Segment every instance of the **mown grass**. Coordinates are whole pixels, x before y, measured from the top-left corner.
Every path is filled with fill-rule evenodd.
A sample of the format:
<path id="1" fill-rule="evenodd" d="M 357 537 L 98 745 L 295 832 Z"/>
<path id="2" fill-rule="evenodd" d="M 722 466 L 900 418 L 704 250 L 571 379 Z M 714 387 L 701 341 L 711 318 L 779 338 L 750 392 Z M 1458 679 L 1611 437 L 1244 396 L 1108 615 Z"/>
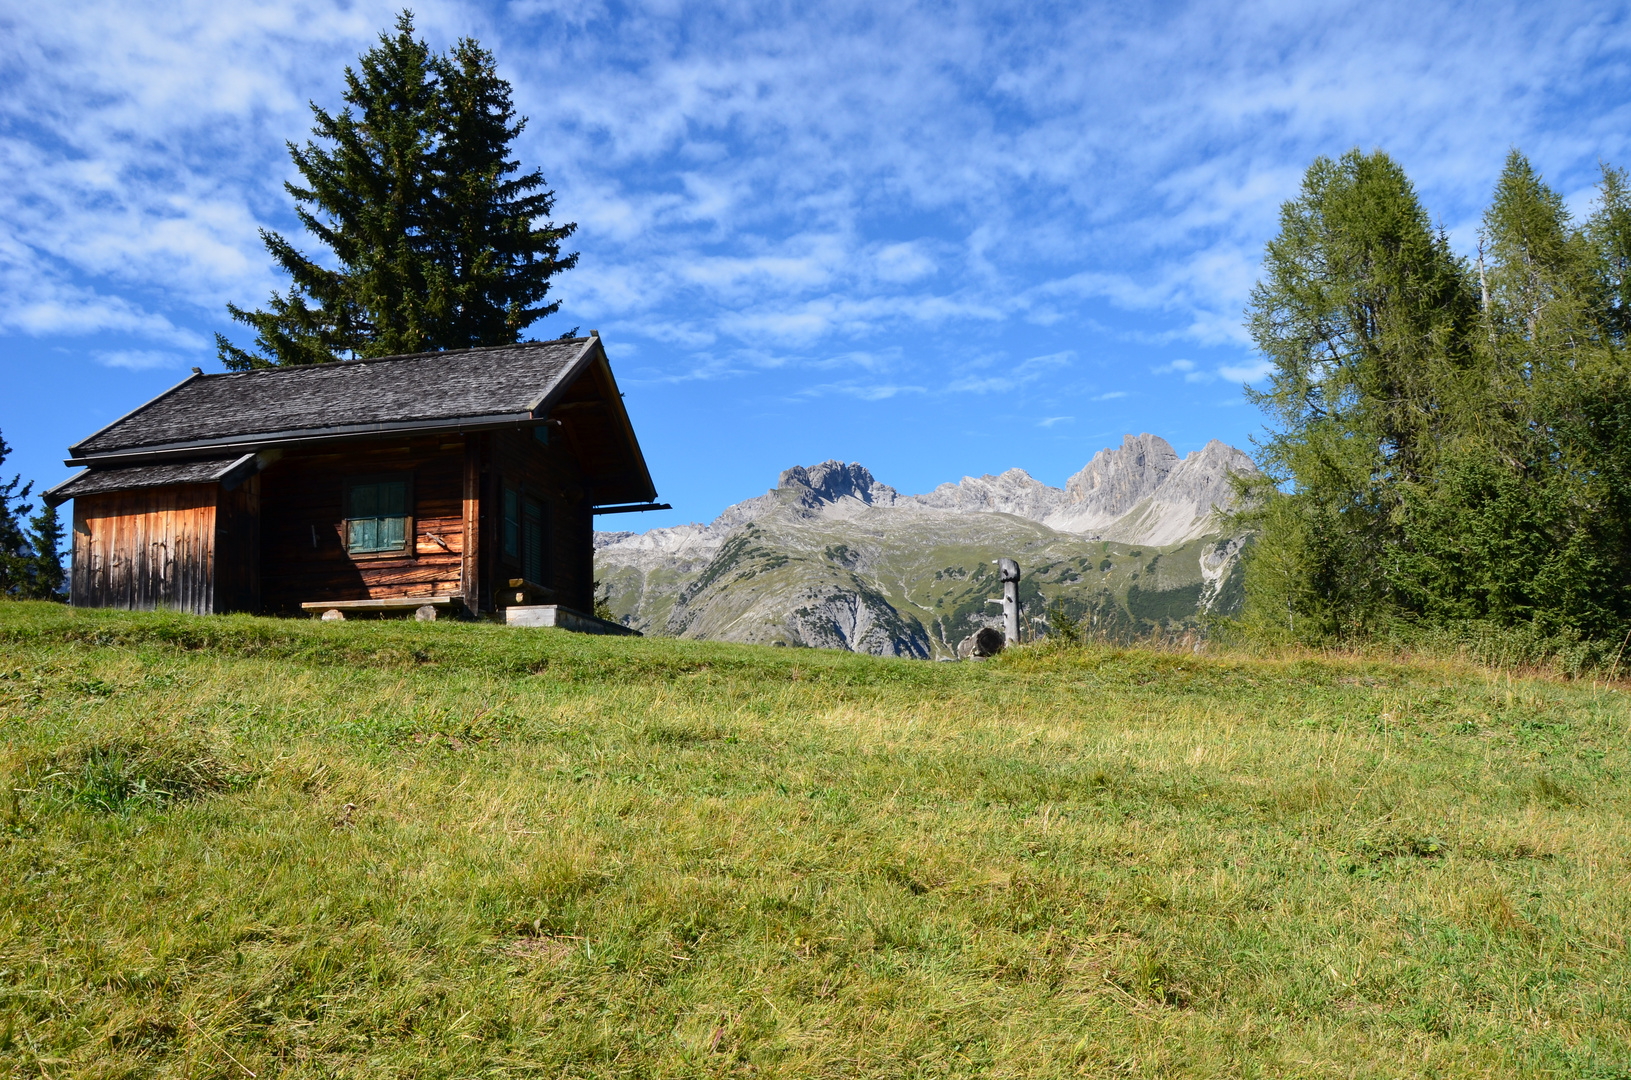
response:
<path id="1" fill-rule="evenodd" d="M 1019 651 L 987 664 L 929 664 L 808 651 L 578 636 L 480 625 L 304 622 L 81 612 L 0 604 L 0 715 L 7 797 L 0 811 L 0 1065 L 16 1076 L 1561 1076 L 1631 1077 L 1631 831 L 1627 827 L 1631 716 L 1619 688 L 1496 676 L 1466 666 L 1188 655 L 1102 648 Z"/>

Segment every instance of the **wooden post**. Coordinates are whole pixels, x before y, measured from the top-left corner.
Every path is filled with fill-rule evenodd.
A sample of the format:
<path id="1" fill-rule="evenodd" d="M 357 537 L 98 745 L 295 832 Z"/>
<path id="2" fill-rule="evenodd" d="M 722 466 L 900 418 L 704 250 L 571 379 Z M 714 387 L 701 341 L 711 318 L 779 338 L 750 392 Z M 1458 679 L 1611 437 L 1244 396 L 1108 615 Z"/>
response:
<path id="1" fill-rule="evenodd" d="M 1019 640 L 1019 613 L 1018 584 L 1020 580 L 1020 569 L 1017 562 L 1009 558 L 998 559 L 1000 579 L 1004 587 L 1002 602 L 1004 621 L 1004 633 L 1007 644 L 1017 644 Z"/>
<path id="2" fill-rule="evenodd" d="M 481 442 L 479 435 L 466 435 L 465 440 L 465 457 L 463 475 L 463 528 L 461 562 L 461 593 L 465 607 L 472 615 L 480 613 L 480 575 L 479 571 L 480 537 Z"/>

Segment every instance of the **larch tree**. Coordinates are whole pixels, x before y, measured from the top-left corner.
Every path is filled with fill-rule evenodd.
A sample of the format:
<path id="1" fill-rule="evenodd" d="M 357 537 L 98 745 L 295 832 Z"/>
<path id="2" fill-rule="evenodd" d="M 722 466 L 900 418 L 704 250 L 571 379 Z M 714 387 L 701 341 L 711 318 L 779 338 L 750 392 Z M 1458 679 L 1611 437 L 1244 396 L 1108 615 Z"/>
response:
<path id="1" fill-rule="evenodd" d="M 1247 560 L 1245 626 L 1266 636 L 1329 639 L 1417 625 L 1522 627 L 1549 640 L 1622 642 L 1631 626 L 1631 363 L 1625 345 L 1631 259 L 1631 207 L 1624 174 L 1605 165 L 1596 208 L 1582 227 L 1521 152 L 1510 153 L 1483 218 L 1476 268 L 1457 257 L 1430 223 L 1402 170 L 1382 154 L 1356 152 L 1312 164 L 1299 197 L 1286 203 L 1247 314 L 1254 341 L 1273 365 L 1266 388 L 1247 392 L 1272 417 L 1262 461 L 1269 478 L 1240 522 L 1256 529 L 1256 546 Z"/>

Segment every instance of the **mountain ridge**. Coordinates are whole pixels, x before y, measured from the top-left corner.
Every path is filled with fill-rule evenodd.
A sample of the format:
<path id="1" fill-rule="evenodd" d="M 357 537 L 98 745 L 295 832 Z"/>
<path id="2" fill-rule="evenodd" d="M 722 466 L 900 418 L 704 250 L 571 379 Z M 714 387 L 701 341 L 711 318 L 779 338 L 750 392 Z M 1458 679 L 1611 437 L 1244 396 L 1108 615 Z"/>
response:
<path id="1" fill-rule="evenodd" d="M 781 505 L 824 516 L 846 517 L 863 507 L 916 508 L 955 513 L 1006 513 L 1044 524 L 1057 531 L 1131 543 L 1176 544 L 1208 534 L 1216 508 L 1234 506 L 1235 498 L 1229 477 L 1259 472 L 1248 455 L 1216 439 L 1181 459 L 1165 439 L 1148 433 L 1125 436 L 1121 447 L 1102 449 L 1061 488 L 1049 486 L 1020 468 L 944 483 L 924 494 L 905 495 L 877 480 L 864 465 L 830 459 L 810 467 L 796 466 L 783 470 L 774 489 L 727 507 L 712 522 L 663 527 L 643 532 L 596 532 L 596 550 L 645 537 L 658 541 L 634 546 L 675 551 L 710 531 L 738 527 Z M 662 534 L 674 534 L 671 545 Z"/>
<path id="2" fill-rule="evenodd" d="M 1193 621 L 1228 595 L 1241 543 L 1224 536 L 1220 512 L 1236 505 L 1232 476 L 1257 472 L 1249 456 L 1216 440 L 1180 459 L 1164 439 L 1145 433 L 1099 452 L 1061 488 L 1044 484 L 1018 468 L 940 485 L 924 495 L 903 495 L 860 464 L 834 460 L 782 470 L 775 488 L 726 508 L 713 521 L 634 532 L 596 532 L 596 565 L 604 599 L 621 622 L 647 632 L 733 641 L 834 647 L 881 654 L 926 657 L 952 652 L 958 636 L 996 619 L 987 606 L 989 558 L 999 552 L 1023 559 L 1032 621 L 1055 598 L 1104 627 L 1131 634 Z"/>

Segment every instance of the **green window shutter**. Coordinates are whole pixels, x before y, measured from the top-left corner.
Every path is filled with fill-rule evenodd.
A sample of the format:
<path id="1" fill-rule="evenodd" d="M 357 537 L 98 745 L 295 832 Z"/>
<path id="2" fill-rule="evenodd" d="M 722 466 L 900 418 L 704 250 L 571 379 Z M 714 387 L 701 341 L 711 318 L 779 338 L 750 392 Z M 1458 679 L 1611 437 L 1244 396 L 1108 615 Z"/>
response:
<path id="1" fill-rule="evenodd" d="M 389 517 L 379 519 L 379 537 L 378 541 L 380 550 L 394 550 L 404 548 L 406 539 L 406 517 Z"/>
<path id="2" fill-rule="evenodd" d="M 347 539 L 349 553 L 360 554 L 400 551 L 407 548 L 408 484 L 403 480 L 355 484 L 350 488 Z"/>

